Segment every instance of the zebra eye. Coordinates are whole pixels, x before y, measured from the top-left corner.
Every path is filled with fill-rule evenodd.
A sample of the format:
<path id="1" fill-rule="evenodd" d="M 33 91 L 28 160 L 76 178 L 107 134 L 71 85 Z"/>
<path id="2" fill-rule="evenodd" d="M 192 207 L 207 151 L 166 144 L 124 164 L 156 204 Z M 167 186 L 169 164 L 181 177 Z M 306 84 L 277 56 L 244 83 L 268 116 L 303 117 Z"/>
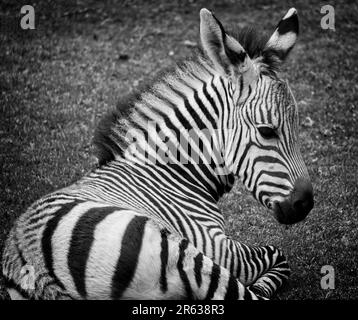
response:
<path id="1" fill-rule="evenodd" d="M 257 128 L 262 137 L 264 137 L 266 139 L 270 139 L 277 138 L 278 136 L 275 129 L 271 127 L 267 126 L 261 126 Z"/>

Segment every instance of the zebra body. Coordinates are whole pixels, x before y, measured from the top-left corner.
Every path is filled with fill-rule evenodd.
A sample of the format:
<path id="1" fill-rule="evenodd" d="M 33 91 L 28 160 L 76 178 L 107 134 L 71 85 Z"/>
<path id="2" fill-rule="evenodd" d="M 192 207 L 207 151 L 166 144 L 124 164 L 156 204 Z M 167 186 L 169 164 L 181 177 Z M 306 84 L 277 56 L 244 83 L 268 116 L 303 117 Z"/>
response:
<path id="1" fill-rule="evenodd" d="M 8 238 L 17 249 L 28 266 L 36 266 L 36 289 L 30 292 L 35 297 L 44 297 L 53 298 L 67 296 L 80 299 L 141 298 L 145 299 L 160 298 L 202 298 L 208 296 L 208 281 L 198 280 L 192 275 L 190 290 L 186 289 L 176 265 L 182 253 L 192 266 L 189 271 L 199 270 L 201 277 L 210 279 L 212 268 L 218 268 L 221 276 L 217 278 L 219 291 L 210 293 L 211 298 L 227 298 L 225 288 L 233 285 L 239 297 L 252 296 L 245 287 L 255 281 L 259 275 L 265 274 L 275 266 L 281 273 L 270 276 L 278 282 L 270 283 L 268 290 L 273 290 L 289 275 L 289 268 L 281 252 L 273 247 L 250 247 L 228 238 L 224 233 L 222 217 L 214 200 L 209 201 L 210 195 L 203 196 L 204 190 L 182 190 L 185 186 L 182 180 L 180 185 L 170 183 L 166 176 L 160 176 L 155 167 L 118 161 L 98 169 L 71 186 L 44 197 L 37 202 L 24 214 L 19 218 L 13 230 L 17 234 Z M 10 251 L 3 265 L 4 275 L 9 275 L 18 267 L 24 267 L 25 263 L 17 261 L 19 255 Z M 126 269 L 130 274 L 124 274 L 122 281 L 113 280 L 116 270 L 123 273 Z M 128 179 L 139 178 L 130 184 L 123 181 L 126 172 Z M 125 287 L 118 294 L 113 293 L 116 287 L 121 285 Z M 109 176 L 115 181 L 122 181 L 117 185 L 108 182 Z M 123 285 L 123 279 L 131 279 L 130 286 Z M 195 259 L 197 255 L 202 260 L 201 264 Z M 21 276 L 20 270 L 15 271 Z M 120 258 L 122 253 L 126 258 Z"/>
<path id="2" fill-rule="evenodd" d="M 307 170 L 298 151 L 296 133 L 297 114 L 292 95 L 287 86 L 272 75 L 270 70 L 261 73 L 237 41 L 225 34 L 220 23 L 209 11 L 202 9 L 201 14 L 201 35 L 204 48 L 211 61 L 203 58 L 188 62 L 144 92 L 136 102 L 128 118 L 111 118 L 112 123 L 98 137 L 103 139 L 101 165 L 74 184 L 44 197 L 31 206 L 16 222 L 6 242 L 3 257 L 3 274 L 12 285 L 31 298 L 115 299 L 172 299 L 176 298 L 211 299 L 269 298 L 289 275 L 289 268 L 281 252 L 273 247 L 250 247 L 225 236 L 223 217 L 217 205 L 218 199 L 233 186 L 234 176 L 239 176 L 244 184 L 263 205 L 274 210 L 279 222 L 292 223 L 302 219 L 311 208 L 311 194 L 303 196 L 302 189 L 308 177 Z M 281 22 L 270 40 L 281 51 L 289 52 L 293 45 L 292 30 L 280 35 L 280 31 L 297 22 L 296 12 L 291 9 Z M 34 286 L 24 290 L 23 279 L 29 276 L 22 271 L 25 266 L 33 267 Z M 213 35 L 219 37 L 225 44 L 225 56 L 231 64 L 215 53 L 217 42 L 209 38 Z M 283 132 L 279 143 L 267 136 L 267 130 L 274 126 Z M 268 108 L 265 112 L 254 106 L 262 104 Z M 282 109 L 273 110 L 269 105 L 283 105 Z M 237 83 L 231 77 L 240 70 Z M 238 69 L 232 70 L 234 61 Z M 250 113 L 251 120 L 244 119 Z"/>

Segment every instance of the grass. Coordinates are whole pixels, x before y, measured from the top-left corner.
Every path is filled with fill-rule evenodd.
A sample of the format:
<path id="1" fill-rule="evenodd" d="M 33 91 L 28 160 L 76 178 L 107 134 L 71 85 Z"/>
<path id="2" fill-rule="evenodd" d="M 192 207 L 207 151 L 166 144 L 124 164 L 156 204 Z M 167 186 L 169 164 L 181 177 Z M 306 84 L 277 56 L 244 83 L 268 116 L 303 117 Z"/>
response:
<path id="1" fill-rule="evenodd" d="M 95 164 L 91 142 L 94 129 L 101 116 L 125 94 L 145 79 L 189 54 L 191 49 L 183 44 L 185 40 L 198 41 L 198 12 L 201 7 L 212 8 L 225 25 L 235 24 L 241 26 L 252 23 L 262 30 L 272 30 L 290 5 L 277 1 L 182 1 L 178 4 L 161 1 L 123 1 L 119 5 L 113 0 L 103 2 L 97 1 L 33 1 L 36 14 L 36 30 L 23 30 L 19 29 L 20 7 L 26 2 L 7 0 L 0 3 L 0 250 L 13 221 L 36 199 L 79 178 Z M 358 6 L 356 2 L 334 3 L 336 31 L 323 30 L 320 25 L 322 3 L 313 0 L 309 5 L 302 0 L 292 3 L 299 11 L 301 30 L 299 41 L 284 69 L 299 104 L 301 125 L 302 151 L 313 181 L 316 201 L 315 208 L 304 222 L 287 228 L 277 224 L 271 216 L 256 203 L 239 184 L 220 203 L 227 221 L 227 233 L 244 242 L 255 244 L 272 244 L 284 249 L 293 270 L 289 285 L 277 297 L 281 299 L 353 299 L 358 297 L 358 186 L 358 109 L 358 46 L 356 42 Z M 320 286 L 321 267 L 325 265 L 332 265 L 336 270 L 335 290 L 322 290 Z M 6 296 L 0 284 L 0 299 Z"/>

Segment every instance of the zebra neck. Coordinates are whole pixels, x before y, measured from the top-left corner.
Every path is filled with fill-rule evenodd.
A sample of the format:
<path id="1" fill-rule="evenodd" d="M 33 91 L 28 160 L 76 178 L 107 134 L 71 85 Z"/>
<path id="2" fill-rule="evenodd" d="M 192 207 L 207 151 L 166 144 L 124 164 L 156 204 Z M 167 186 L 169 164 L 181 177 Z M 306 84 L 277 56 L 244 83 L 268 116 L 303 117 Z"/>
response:
<path id="1" fill-rule="evenodd" d="M 204 61 L 186 63 L 154 85 L 135 102 L 133 109 L 126 122 L 126 148 L 124 152 L 124 157 L 129 160 L 153 165 L 170 166 L 171 170 L 175 170 L 206 188 L 216 201 L 226 192 L 230 190 L 234 182 L 234 177 L 225 164 L 223 147 L 225 130 L 222 125 L 227 125 L 229 103 L 230 99 L 227 82 L 221 77 Z"/>

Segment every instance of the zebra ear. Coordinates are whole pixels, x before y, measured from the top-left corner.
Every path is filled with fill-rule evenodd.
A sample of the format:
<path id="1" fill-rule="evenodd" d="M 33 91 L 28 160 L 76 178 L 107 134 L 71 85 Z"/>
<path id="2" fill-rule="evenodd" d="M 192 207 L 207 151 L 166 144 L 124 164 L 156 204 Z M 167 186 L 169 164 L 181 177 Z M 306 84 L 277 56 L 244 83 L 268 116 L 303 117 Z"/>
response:
<path id="1" fill-rule="evenodd" d="M 201 42 L 204 50 L 217 69 L 227 76 L 241 74 L 247 71 L 251 68 L 253 68 L 252 62 L 244 49 L 240 44 L 240 43 L 226 33 L 220 21 L 207 9 L 203 8 L 200 12 L 200 32 Z"/>
<path id="2" fill-rule="evenodd" d="M 277 26 L 274 32 L 268 41 L 265 47 L 265 51 L 269 50 L 273 52 L 281 62 L 285 60 L 287 56 L 290 51 L 294 46 L 296 42 L 299 31 L 299 24 L 298 19 L 297 12 L 295 8 L 290 8 L 286 14 L 280 21 Z"/>

